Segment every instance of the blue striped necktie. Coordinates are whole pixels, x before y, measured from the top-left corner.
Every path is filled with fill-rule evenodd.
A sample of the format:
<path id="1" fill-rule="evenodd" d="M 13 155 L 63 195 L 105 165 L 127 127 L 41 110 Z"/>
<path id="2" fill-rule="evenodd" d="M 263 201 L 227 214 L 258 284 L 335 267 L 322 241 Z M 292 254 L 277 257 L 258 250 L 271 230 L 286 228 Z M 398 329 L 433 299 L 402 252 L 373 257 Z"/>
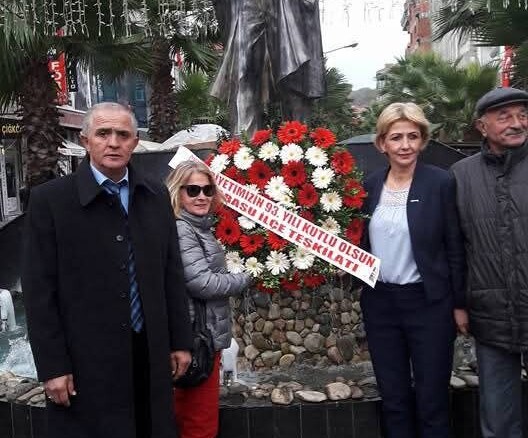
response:
<path id="1" fill-rule="evenodd" d="M 141 299 L 139 294 L 134 255 L 130 235 L 128 232 L 128 264 L 127 262 L 130 288 L 129 293 L 130 298 L 131 320 L 131 326 L 134 331 L 139 333 L 143 329 L 144 323 L 144 317 L 142 309 Z M 128 183 L 125 179 L 118 184 L 110 180 L 105 180 L 103 184 L 106 190 L 113 195 L 118 197 L 124 212 L 126 216 L 126 210 L 121 201 L 120 194 L 120 189 Z M 128 219 L 127 221 L 127 230 L 128 228 Z"/>

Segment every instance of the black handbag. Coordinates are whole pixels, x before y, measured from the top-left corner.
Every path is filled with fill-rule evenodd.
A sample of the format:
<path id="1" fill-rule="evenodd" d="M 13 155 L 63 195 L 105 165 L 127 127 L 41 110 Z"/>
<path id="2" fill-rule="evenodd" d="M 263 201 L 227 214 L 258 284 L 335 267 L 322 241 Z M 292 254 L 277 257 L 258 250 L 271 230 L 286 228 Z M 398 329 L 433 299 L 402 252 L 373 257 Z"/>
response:
<path id="1" fill-rule="evenodd" d="M 215 352 L 212 334 L 206 325 L 206 310 L 204 300 L 193 299 L 194 312 L 193 335 L 192 359 L 186 372 L 183 376 L 173 381 L 174 386 L 180 388 L 185 388 L 197 386 L 207 379 L 211 374 L 214 364 Z"/>

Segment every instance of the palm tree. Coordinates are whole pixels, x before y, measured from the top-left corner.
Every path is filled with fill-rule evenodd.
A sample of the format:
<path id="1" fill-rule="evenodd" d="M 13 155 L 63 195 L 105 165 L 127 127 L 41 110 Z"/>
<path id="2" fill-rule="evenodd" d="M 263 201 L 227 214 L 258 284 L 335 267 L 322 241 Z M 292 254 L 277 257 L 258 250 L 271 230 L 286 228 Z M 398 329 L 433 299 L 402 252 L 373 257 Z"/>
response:
<path id="1" fill-rule="evenodd" d="M 27 188 L 32 187 L 54 177 L 57 169 L 57 149 L 62 145 L 62 135 L 56 103 L 57 87 L 48 70 L 48 56 L 50 52 L 64 53 L 68 63 L 72 65 L 89 66 L 96 72 L 106 78 L 113 79 L 128 71 L 140 72 L 146 74 L 149 70 L 148 51 L 142 35 L 127 37 L 114 37 L 121 34 L 125 25 L 122 20 L 114 17 L 113 28 L 99 26 L 100 16 L 96 6 L 86 7 L 84 26 L 70 26 L 70 31 L 65 37 L 49 33 L 48 24 L 45 20 L 37 21 L 29 21 L 27 15 L 27 2 L 11 2 L 0 0 L 0 10 L 4 19 L 4 26 L 0 27 L 0 49 L 2 53 L 0 60 L 0 111 L 4 112 L 15 107 L 22 118 L 22 140 Z M 45 0 L 35 1 L 36 9 L 35 18 L 43 9 Z M 116 17 L 123 17 L 123 12 L 117 5 L 113 11 Z M 54 4 L 57 11 L 63 9 L 63 1 L 55 0 Z M 56 18 L 65 25 L 68 18 L 64 16 Z"/>
<path id="2" fill-rule="evenodd" d="M 461 37 L 468 36 L 481 46 L 512 46 L 515 52 L 514 73 L 514 80 L 517 84 L 525 87 L 528 83 L 528 11 L 523 2 L 510 1 L 506 8 L 503 0 L 474 0 L 470 2 L 463 0 L 457 0 L 456 6 L 443 6 L 434 19 L 435 32 L 433 37 L 438 40 L 450 32 L 457 32 Z"/>
<path id="3" fill-rule="evenodd" d="M 149 126 L 149 135 L 152 140 L 162 142 L 171 136 L 177 130 L 178 108 L 174 91 L 174 80 L 172 76 L 173 64 L 172 60 L 178 55 L 182 61 L 181 70 L 189 72 L 197 71 L 210 72 L 216 67 L 218 56 L 212 45 L 219 39 L 214 18 L 214 11 L 209 2 L 198 2 L 194 1 L 186 1 L 184 10 L 180 13 L 171 15 L 164 18 L 166 26 L 170 28 L 169 35 L 165 36 L 156 31 L 152 38 L 152 58 L 154 66 L 150 80 L 151 90 Z M 152 21 L 158 20 L 161 18 L 153 16 Z M 155 5 L 151 4 L 150 10 L 155 10 Z"/>
<path id="4" fill-rule="evenodd" d="M 312 126 L 325 126 L 333 131 L 338 139 L 343 139 L 355 134 L 355 129 L 359 123 L 357 114 L 353 108 L 353 101 L 350 96 L 352 91 L 352 85 L 347 82 L 345 77 L 337 68 L 327 68 L 325 71 L 325 79 L 327 88 L 327 92 L 325 96 L 315 101 L 312 113 L 309 122 Z"/>
<path id="5" fill-rule="evenodd" d="M 396 64 L 387 72 L 384 85 L 380 94 L 383 104 L 378 104 L 378 109 L 391 102 L 404 101 L 412 101 L 421 106 L 432 125 L 435 134 L 442 140 L 458 141 L 474 134 L 472 126 L 476 101 L 486 92 L 495 87 L 497 76 L 497 68 L 492 66 L 480 66 L 476 64 L 471 64 L 463 68 L 444 60 L 434 53 L 414 54 L 406 58 L 398 59 Z"/>

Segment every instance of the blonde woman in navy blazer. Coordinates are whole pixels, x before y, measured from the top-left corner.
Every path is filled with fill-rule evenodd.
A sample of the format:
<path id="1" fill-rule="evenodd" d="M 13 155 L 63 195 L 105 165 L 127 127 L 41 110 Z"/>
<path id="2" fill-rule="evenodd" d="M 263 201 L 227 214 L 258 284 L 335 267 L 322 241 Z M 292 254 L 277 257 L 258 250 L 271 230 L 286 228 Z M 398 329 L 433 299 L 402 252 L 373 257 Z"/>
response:
<path id="1" fill-rule="evenodd" d="M 448 388 L 452 364 L 453 346 L 456 325 L 465 326 L 464 313 L 456 310 L 464 307 L 464 249 L 455 206 L 455 187 L 453 178 L 447 171 L 418 162 L 418 156 L 429 140 L 429 124 L 421 109 L 413 103 L 393 103 L 383 110 L 377 121 L 376 145 L 388 158 L 389 166 L 369 176 L 364 183 L 369 195 L 364 210 L 370 217 L 362 241 L 362 246 L 381 259 L 380 278 L 375 288 L 364 286 L 361 301 L 370 352 L 382 400 L 385 434 L 386 438 L 446 438 L 450 437 L 448 411 Z"/>

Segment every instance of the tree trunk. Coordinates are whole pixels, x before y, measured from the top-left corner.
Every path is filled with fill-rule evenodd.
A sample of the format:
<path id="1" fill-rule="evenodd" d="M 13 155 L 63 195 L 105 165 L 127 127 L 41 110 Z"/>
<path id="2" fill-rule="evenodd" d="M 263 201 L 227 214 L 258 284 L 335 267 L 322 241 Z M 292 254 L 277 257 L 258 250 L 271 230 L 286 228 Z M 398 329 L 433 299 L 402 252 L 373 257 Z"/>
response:
<path id="1" fill-rule="evenodd" d="M 152 56 L 155 67 L 150 82 L 152 89 L 150 104 L 151 115 L 149 119 L 149 136 L 153 141 L 162 142 L 166 140 L 175 133 L 177 120 L 177 111 L 174 90 L 174 82 L 171 74 L 172 66 L 169 53 L 169 45 L 167 41 L 161 38 L 157 38 L 153 44 L 153 51 Z"/>
<path id="2" fill-rule="evenodd" d="M 63 140 L 61 127 L 59 123 L 60 114 L 55 104 L 57 93 L 56 85 L 48 71 L 47 60 L 44 58 L 33 62 L 27 69 L 23 78 L 24 82 L 19 103 L 19 113 L 22 117 L 22 137 L 24 148 L 24 161 L 26 180 L 27 189 L 54 178 L 57 174 L 58 149 L 61 145 Z"/>

